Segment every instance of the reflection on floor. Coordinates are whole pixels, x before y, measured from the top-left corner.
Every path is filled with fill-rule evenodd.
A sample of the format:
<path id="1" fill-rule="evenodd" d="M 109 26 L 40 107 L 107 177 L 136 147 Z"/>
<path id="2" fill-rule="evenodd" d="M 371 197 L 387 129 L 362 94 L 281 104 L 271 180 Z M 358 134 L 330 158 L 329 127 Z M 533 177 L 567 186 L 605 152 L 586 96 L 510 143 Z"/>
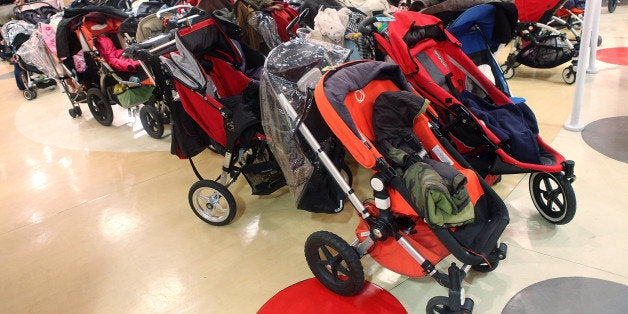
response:
<path id="1" fill-rule="evenodd" d="M 286 188 L 265 197 L 252 196 L 245 180 L 239 180 L 231 188 L 240 211 L 232 225 L 213 227 L 203 223 L 188 209 L 187 192 L 196 179 L 188 163 L 169 154 L 169 138 L 153 140 L 140 131 L 133 117 L 112 127 L 102 127 L 87 114 L 73 120 L 67 113 L 70 101 L 58 90 L 42 92 L 35 101 L 25 101 L 8 74 L 13 69 L 2 62 L 0 86 L 3 92 L 0 114 L 2 150 L 0 154 L 0 248 L 0 284 L 3 288 L 0 313 L 97 312 L 102 313 L 141 312 L 254 313 L 276 293 L 293 284 L 312 277 L 303 257 L 303 242 L 313 231 L 329 230 L 351 242 L 357 219 L 350 206 L 336 215 L 316 214 L 295 210 L 293 197 Z M 475 300 L 477 313 L 497 313 L 522 289 L 541 281 L 559 277 L 591 277 L 628 285 L 628 264 L 624 255 L 628 251 L 627 212 L 628 167 L 626 163 L 607 157 L 587 145 L 580 134 L 562 129 L 572 105 L 574 86 L 565 84 L 561 77 L 562 68 L 537 70 L 520 67 L 515 77 L 508 82 L 514 95 L 525 97 L 537 116 L 542 137 L 564 156 L 575 161 L 577 179 L 574 184 L 579 209 L 573 221 L 563 226 L 549 225 L 535 210 L 528 191 L 528 179 L 521 175 L 508 175 L 495 188 L 510 209 L 511 222 L 501 240 L 509 245 L 508 257 L 494 272 L 486 274 L 471 273 L 464 283 L 467 295 Z M 598 61 L 598 73 L 587 76 L 582 122 L 586 124 L 604 118 L 628 115 L 628 109 L 622 101 L 627 87 L 628 67 Z M 429 298 L 447 292 L 429 278 L 409 279 L 382 268 L 366 256 L 363 261 L 367 279 L 390 291 L 410 313 L 422 313 Z M 613 15 L 602 10 L 600 33 L 604 38 L 603 47 L 626 46 L 627 9 L 621 5 Z M 221 159 L 209 151 L 195 159 L 202 173 L 213 176 L 219 173 Z M 367 189 L 369 173 L 353 164 L 355 193 L 364 198 L 369 196 Z M 115 117 L 124 118 L 127 112 L 121 111 Z M 440 265 L 445 268 L 449 259 Z"/>

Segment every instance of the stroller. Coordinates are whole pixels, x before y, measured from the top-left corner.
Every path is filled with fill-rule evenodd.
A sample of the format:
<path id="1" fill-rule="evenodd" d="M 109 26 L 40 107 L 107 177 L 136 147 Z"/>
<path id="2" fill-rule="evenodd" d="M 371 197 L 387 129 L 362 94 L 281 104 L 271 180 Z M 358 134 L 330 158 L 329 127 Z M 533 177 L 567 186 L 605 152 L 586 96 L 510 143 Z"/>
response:
<path id="1" fill-rule="evenodd" d="M 441 126 L 441 130 L 468 163 L 490 183 L 496 182 L 502 174 L 530 173 L 529 188 L 534 205 L 544 218 L 553 224 L 565 224 L 572 220 L 576 211 L 576 198 L 571 184 L 575 179 L 574 162 L 566 159 L 542 140 L 538 134 L 538 126 L 533 113 L 524 102 L 515 102 L 495 86 L 462 51 L 457 40 L 443 28 L 442 21 L 432 16 L 408 11 L 395 13 L 393 22 L 388 23 L 386 34 L 374 33 L 375 38 L 384 52 L 398 64 L 416 90 L 431 101 L 429 112 L 434 122 Z"/>
<path id="2" fill-rule="evenodd" d="M 98 122 L 106 127 L 113 123 L 113 114 L 112 105 L 116 103 L 133 113 L 138 109 L 139 105 L 152 106 L 156 102 L 153 94 L 154 86 L 147 74 L 137 61 L 125 58 L 122 54 L 125 41 L 118 31 L 119 25 L 129 16 L 113 7 L 89 5 L 65 10 L 64 15 L 57 29 L 57 51 L 60 58 L 68 57 L 82 50 L 87 64 L 87 70 L 81 82 L 87 91 L 87 103 L 91 113 Z M 163 134 L 163 128 L 150 128 L 144 128 L 148 135 L 154 138 L 160 138 Z"/>
<path id="3" fill-rule="evenodd" d="M 359 164 L 374 171 L 370 181 L 374 199 L 362 202 L 323 149 L 307 123 L 299 123 L 302 112 L 296 112 L 279 85 L 273 88 L 281 111 L 295 123 L 299 132 L 311 148 L 354 206 L 360 218 L 356 231 L 357 239 L 350 244 L 331 232 L 319 231 L 310 235 L 305 243 L 304 254 L 309 267 L 319 281 L 334 293 L 347 296 L 359 293 L 364 285 L 364 271 L 359 259 L 368 254 L 385 267 L 404 275 L 412 277 L 432 276 L 438 283 L 449 289 L 449 297 L 434 297 L 427 305 L 427 311 L 473 311 L 473 300 L 464 297 L 461 283 L 470 268 L 485 272 L 493 270 L 506 255 L 506 245 L 496 243 L 508 222 L 508 215 L 505 205 L 492 189 L 472 171 L 454 163 L 455 167 L 432 161 L 431 154 L 437 150 L 427 145 L 438 141 L 425 115 L 418 114 L 425 102 L 411 88 L 397 65 L 375 61 L 354 61 L 334 67 L 321 78 L 319 69 L 307 70 L 312 64 L 303 64 L 304 70 L 290 72 L 303 90 L 315 85 L 314 98 L 317 110 L 329 128 Z M 430 194 L 429 182 L 443 182 L 440 175 L 430 171 L 430 175 L 425 176 L 418 174 L 427 162 L 456 173 L 458 183 L 455 194 L 469 192 L 469 198 L 459 197 L 471 202 L 456 203 L 466 208 L 444 220 L 435 218 L 443 207 L 421 196 Z M 451 264 L 446 275 L 434 267 L 448 254 L 452 254 L 465 265 Z M 382 113 L 392 113 L 385 118 Z M 417 150 L 410 153 L 410 146 Z"/>
<path id="4" fill-rule="evenodd" d="M 36 29 L 36 26 L 25 21 L 19 20 L 12 20 L 2 26 L 1 31 L 5 46 L 11 51 L 13 57 L 11 62 L 15 62 L 16 69 L 15 74 L 15 79 L 18 86 L 22 92 L 25 99 L 30 100 L 37 98 L 38 89 L 42 89 L 56 86 L 56 82 L 50 71 L 47 67 L 48 63 L 38 63 L 37 60 L 42 57 L 40 48 L 43 48 L 43 42 Z"/>
<path id="5" fill-rule="evenodd" d="M 237 0 L 234 4 L 235 22 L 239 25 L 242 30 L 243 43 L 249 47 L 265 55 L 273 48 L 281 43 L 290 40 L 289 31 L 295 32 L 298 27 L 295 23 L 291 25 L 291 21 L 298 16 L 298 12 L 287 2 L 272 0 Z M 291 26 L 288 30 L 289 25 Z"/>
<path id="6" fill-rule="evenodd" d="M 62 11 L 63 7 L 60 2 L 53 0 L 49 0 L 47 1 L 26 1 L 22 3 L 18 3 L 13 9 L 13 12 L 16 18 L 16 19 L 23 20 L 31 24 L 35 25 L 41 22 L 48 23 L 51 16 L 57 13 Z"/>
<path id="7" fill-rule="evenodd" d="M 213 19 L 205 19 L 175 31 L 174 43 L 165 44 L 155 50 L 173 80 L 180 102 L 174 101 L 173 116 L 178 116 L 172 121 L 182 121 L 180 114 L 184 113 L 183 118 L 190 117 L 192 127 L 177 127 L 177 132 L 186 132 L 180 136 L 173 136 L 173 144 L 178 146 L 172 150 L 181 158 L 189 158 L 193 169 L 199 179 L 190 189 L 188 196 L 189 204 L 196 215 L 206 223 L 217 226 L 229 224 L 234 218 L 237 212 L 236 202 L 228 188 L 242 173 L 248 182 L 254 195 L 268 195 L 285 185 L 285 180 L 266 142 L 259 118 L 259 84 L 236 69 L 244 62 L 233 43 Z M 202 177 L 192 162 L 191 157 L 201 151 L 189 149 L 190 141 L 196 141 L 198 147 L 203 146 L 224 155 L 221 175 L 215 180 L 207 180 Z M 203 133 L 190 134 L 193 129 L 200 129 Z"/>
<path id="8" fill-rule="evenodd" d="M 576 78 L 577 52 L 581 38 L 572 25 L 555 16 L 556 11 L 563 6 L 566 0 L 541 1 L 525 0 L 516 0 L 515 4 L 519 14 L 519 22 L 517 26 L 517 34 L 511 46 L 511 50 L 505 62 L 501 68 L 506 79 L 512 78 L 515 74 L 515 69 L 522 64 L 530 67 L 543 69 L 556 67 L 571 61 L 569 66 L 563 69 L 562 78 L 568 84 L 573 84 Z M 568 29 L 574 37 L 571 41 L 567 34 L 558 30 L 558 27 Z M 557 27 L 549 26 L 550 22 L 557 23 Z"/>

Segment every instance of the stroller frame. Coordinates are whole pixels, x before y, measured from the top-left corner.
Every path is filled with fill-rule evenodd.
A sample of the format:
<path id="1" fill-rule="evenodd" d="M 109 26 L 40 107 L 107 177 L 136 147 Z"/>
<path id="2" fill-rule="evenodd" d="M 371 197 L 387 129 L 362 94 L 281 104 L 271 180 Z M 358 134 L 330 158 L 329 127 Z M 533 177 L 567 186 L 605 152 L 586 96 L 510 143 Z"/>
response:
<path id="1" fill-rule="evenodd" d="M 458 313 L 472 313 L 474 304 L 472 299 L 464 297 L 464 290 L 461 284 L 470 268 L 482 271 L 491 271 L 496 267 L 499 261 L 506 258 L 507 247 L 502 242 L 485 257 L 490 261 L 487 266 L 479 264 L 486 261 L 461 249 L 455 253 L 460 260 L 460 255 L 464 255 L 462 267 L 452 263 L 449 267 L 446 274 L 436 269 L 427 257 L 420 253 L 406 237 L 416 231 L 413 223 L 394 216 L 391 210 L 391 199 L 390 188 L 400 192 L 401 179 L 387 162 L 381 156 L 377 158 L 372 168 L 374 173 L 370 180 L 374 201 L 367 203 L 362 202 L 330 158 L 321 147 L 315 136 L 304 123 L 299 123 L 297 129 L 324 166 L 344 192 L 356 211 L 369 234 L 361 239 L 358 237 L 350 244 L 331 232 L 319 231 L 310 235 L 305 244 L 305 254 L 309 267 L 318 279 L 329 289 L 338 294 L 348 296 L 356 294 L 362 289 L 364 281 L 364 271 L 359 260 L 371 250 L 377 242 L 394 239 L 399 245 L 420 268 L 419 273 L 429 275 L 449 291 L 447 297 L 439 296 L 433 297 L 427 304 L 428 311 L 438 309 Z M 280 91 L 274 90 L 280 106 L 292 120 L 299 121 L 298 114 L 284 95 Z M 319 71 L 317 76 L 311 71 L 304 75 L 310 83 L 303 82 L 304 87 L 318 82 L 315 93 L 322 89 L 324 81 Z M 353 61 L 339 67 L 349 66 L 370 61 Z M 447 238 L 444 230 L 435 232 Z M 494 231 L 490 237 L 494 237 L 500 231 Z M 503 230 L 504 225 L 496 228 Z"/>
<path id="2" fill-rule="evenodd" d="M 208 144 L 207 148 L 223 156 L 220 175 L 214 180 L 204 179 L 193 163 L 192 156 L 179 156 L 183 158 L 188 158 L 198 181 L 191 186 L 188 195 L 189 204 L 195 215 L 208 224 L 218 226 L 228 225 L 235 217 L 237 212 L 237 205 L 232 193 L 228 189 L 242 173 L 251 187 L 253 195 L 268 195 L 285 185 L 285 181 L 265 141 L 264 135 L 257 132 L 253 135 L 248 131 L 254 123 L 238 116 L 235 108 L 231 108 L 206 94 L 208 83 L 205 79 L 207 75 L 181 38 L 198 35 L 214 41 L 210 43 L 197 43 L 195 53 L 200 49 L 217 59 L 212 62 L 222 62 L 233 71 L 238 72 L 237 67 L 241 60 L 234 45 L 215 20 L 204 15 L 197 23 L 188 18 L 187 25 L 180 27 L 176 32 L 153 38 L 155 46 L 147 50 L 146 43 L 138 44 L 136 54 L 144 54 L 143 50 L 149 55 L 159 55 L 163 64 L 167 58 L 163 55 L 177 51 L 186 59 L 166 65 L 172 72 L 172 67 L 179 69 L 181 77 L 171 75 L 178 94 L 177 99 L 173 101 L 172 106 L 182 106 L 197 124 L 207 127 L 206 123 L 211 123 L 213 128 L 206 132 Z M 210 138 L 215 128 L 220 118 L 225 139 Z M 229 95 L 236 87 L 226 87 L 224 91 L 218 87 L 219 94 L 223 94 L 225 100 L 238 94 Z M 249 77 L 245 89 L 255 87 Z M 214 63 L 214 72 L 223 67 Z M 242 105 L 242 99 L 237 99 L 238 105 Z M 175 39 L 167 41 L 174 33 Z M 211 117 L 213 121 L 206 121 L 207 117 Z M 248 140 L 242 137 L 251 136 Z"/>
<path id="3" fill-rule="evenodd" d="M 384 52 L 400 65 L 413 87 L 432 102 L 427 112 L 433 116 L 433 122 L 440 124 L 442 133 L 449 138 L 451 143 L 457 147 L 467 149 L 463 152 L 474 154 L 480 152 L 489 153 L 489 162 L 482 161 L 480 166 L 476 163 L 470 162 L 489 182 L 494 183 L 489 176 L 496 180 L 501 174 L 530 173 L 529 181 L 530 195 L 537 210 L 545 219 L 554 224 L 565 224 L 572 220 L 576 211 L 576 198 L 572 185 L 576 178 L 574 174 L 575 161 L 566 159 L 545 142 L 537 135 L 535 139 L 543 160 L 539 162 L 528 162 L 517 159 L 509 154 L 496 134 L 492 131 L 458 99 L 460 91 L 455 84 L 468 84 L 480 89 L 483 93 L 480 98 L 490 98 L 491 106 L 498 106 L 508 105 L 518 107 L 525 104 L 518 103 L 496 87 L 460 49 L 458 41 L 444 29 L 441 21 L 435 17 L 411 11 L 395 13 L 396 20 L 403 21 L 398 25 L 389 24 L 388 37 L 378 33 L 373 34 Z M 440 78 L 445 81 L 442 86 L 432 78 L 426 67 L 434 64 L 423 65 L 415 55 L 434 48 L 433 54 L 449 69 L 449 73 L 439 72 Z M 424 36 L 409 46 L 402 37 L 405 28 L 409 26 L 416 29 L 426 29 Z M 480 134 L 475 138 L 469 139 L 469 134 Z M 462 140 L 461 135 L 467 137 L 468 145 Z M 424 42 L 424 39 L 434 43 Z"/>
<path id="4" fill-rule="evenodd" d="M 579 45 L 580 41 L 580 36 L 574 28 L 572 24 L 554 15 L 558 9 L 563 6 L 566 0 L 558 0 L 556 4 L 542 15 L 538 21 L 522 21 L 517 24 L 517 35 L 511 44 L 509 53 L 506 60 L 500 67 L 503 73 L 504 79 L 511 79 L 515 74 L 515 69 L 521 65 L 518 59 L 519 56 L 526 45 L 526 41 L 536 46 L 542 45 L 544 40 L 554 37 L 559 38 L 561 42 L 565 44 L 567 49 L 571 54 L 571 62 L 562 72 L 562 78 L 565 83 L 570 84 L 575 84 L 578 55 L 578 50 L 573 44 Z M 561 32 L 558 28 L 566 29 L 575 37 L 569 40 L 566 33 Z M 551 26 L 550 24 L 556 24 L 557 28 Z"/>

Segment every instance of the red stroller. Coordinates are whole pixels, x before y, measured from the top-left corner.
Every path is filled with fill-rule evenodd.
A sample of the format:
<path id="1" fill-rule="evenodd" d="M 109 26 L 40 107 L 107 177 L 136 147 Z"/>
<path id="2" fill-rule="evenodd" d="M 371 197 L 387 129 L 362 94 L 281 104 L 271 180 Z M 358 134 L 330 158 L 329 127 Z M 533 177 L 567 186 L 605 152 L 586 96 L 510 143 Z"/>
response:
<path id="1" fill-rule="evenodd" d="M 397 12 L 388 26 L 386 34 L 374 33 L 376 40 L 384 52 L 399 65 L 411 84 L 423 95 L 431 101 L 430 110 L 433 122 L 440 125 L 443 133 L 462 155 L 466 161 L 491 184 L 503 174 L 531 173 L 529 184 L 531 196 L 537 209 L 544 218 L 554 224 L 565 224 L 572 220 L 576 211 L 576 198 L 571 184 L 575 179 L 574 162 L 566 159 L 542 140 L 538 133 L 538 127 L 533 112 L 523 103 L 515 103 L 495 86 L 461 50 L 459 42 L 443 28 L 441 21 L 435 17 L 415 12 Z"/>
<path id="2" fill-rule="evenodd" d="M 517 33 L 506 61 L 501 67 L 506 79 L 512 78 L 515 74 L 515 69 L 522 64 L 530 67 L 543 69 L 556 67 L 569 62 L 572 64 L 563 69 L 562 78 L 567 84 L 573 84 L 576 78 L 577 50 L 580 40 L 580 35 L 570 23 L 554 15 L 558 9 L 563 6 L 566 0 L 541 1 L 535 0 L 516 0 L 515 4 L 518 10 L 519 20 L 517 27 Z M 560 31 L 562 28 L 566 29 L 574 36 L 571 40 L 567 38 L 567 34 Z"/>
<path id="3" fill-rule="evenodd" d="M 235 199 L 228 188 L 243 173 L 255 195 L 266 195 L 271 193 L 285 185 L 285 181 L 273 156 L 268 148 L 259 118 L 259 85 L 237 69 L 243 62 L 234 45 L 214 19 L 205 19 L 200 22 L 178 29 L 175 34 L 175 40 L 156 48 L 159 52 L 161 60 L 172 78 L 182 107 L 187 115 L 202 129 L 206 146 L 224 156 L 221 175 L 215 180 L 204 180 L 192 165 L 199 180 L 190 189 L 188 197 L 190 206 L 199 218 L 209 224 L 218 226 L 230 223 L 234 218 L 237 211 Z M 183 158 L 191 158 L 196 151 L 187 156 L 178 155 Z M 178 109 L 173 107 L 173 115 L 177 114 Z M 175 100 L 174 107 L 179 106 Z"/>

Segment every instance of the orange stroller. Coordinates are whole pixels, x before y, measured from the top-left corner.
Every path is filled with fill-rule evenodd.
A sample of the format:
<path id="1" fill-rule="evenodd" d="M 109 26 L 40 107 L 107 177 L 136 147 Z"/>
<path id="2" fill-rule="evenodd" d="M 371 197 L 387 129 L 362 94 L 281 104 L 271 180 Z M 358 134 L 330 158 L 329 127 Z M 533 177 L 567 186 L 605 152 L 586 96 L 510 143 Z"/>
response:
<path id="1" fill-rule="evenodd" d="M 311 82 L 319 79 L 314 92 L 315 104 L 309 111 L 317 110 L 325 123 L 359 164 L 374 171 L 370 181 L 374 198 L 363 203 L 322 149 L 310 129 L 321 123 L 297 123 L 297 129 L 343 190 L 361 218 L 356 231 L 357 239 L 350 244 L 332 232 L 320 231 L 311 234 L 305 244 L 305 256 L 310 269 L 321 283 L 337 294 L 352 295 L 359 293 L 364 286 L 365 274 L 359 259 L 368 254 L 385 267 L 401 274 L 412 277 L 431 276 L 441 285 L 449 289 L 449 297 L 436 296 L 427 303 L 427 312 L 471 313 L 474 301 L 463 297 L 461 283 L 470 268 L 485 272 L 495 269 L 499 261 L 506 257 L 506 245 L 497 242 L 509 220 L 505 204 L 484 180 L 466 166 L 456 163 L 449 165 L 431 160 L 435 154 L 445 155 L 457 153 L 439 141 L 435 124 L 431 123 L 427 115 L 418 113 L 417 106 L 427 105 L 426 101 L 416 94 L 397 65 L 374 61 L 357 61 L 336 66 L 322 77 L 313 70 L 299 72 Z M 468 193 L 467 205 L 471 205 L 472 220 L 439 221 L 439 217 L 457 218 L 455 212 L 449 216 L 436 198 L 430 181 L 413 178 L 411 168 L 398 167 L 402 164 L 422 167 L 423 163 L 446 168 L 456 173 L 461 183 L 448 192 L 455 196 L 461 189 Z M 399 129 L 391 130 L 389 122 L 406 129 L 405 136 L 399 138 L 400 143 L 418 143 L 418 154 L 409 153 L 400 163 L 388 140 L 394 140 L 394 136 L 384 139 L 386 134 L 399 134 Z M 450 253 L 464 265 L 460 267 L 453 262 L 448 269 L 448 274 L 438 271 L 435 266 Z M 293 119 L 301 119 L 285 97 L 277 96 L 277 100 Z M 387 109 L 396 108 L 403 112 L 395 118 L 383 120 L 381 113 Z M 413 183 L 424 186 L 419 193 Z M 298 86 L 309 86 L 301 78 Z M 414 137 L 417 141 L 405 141 Z M 451 155 L 450 160 L 459 160 Z"/>

